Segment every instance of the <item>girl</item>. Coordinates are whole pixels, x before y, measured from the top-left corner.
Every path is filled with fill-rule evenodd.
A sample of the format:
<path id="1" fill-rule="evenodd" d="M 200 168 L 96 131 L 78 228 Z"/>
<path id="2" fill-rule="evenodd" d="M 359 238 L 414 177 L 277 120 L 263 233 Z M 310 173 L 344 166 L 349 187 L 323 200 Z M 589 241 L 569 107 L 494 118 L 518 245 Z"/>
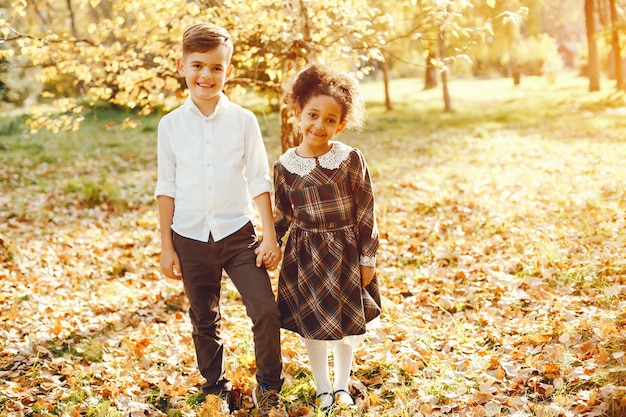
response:
<path id="1" fill-rule="evenodd" d="M 281 316 L 281 326 L 302 336 L 317 387 L 316 404 L 325 410 L 335 404 L 354 405 L 348 386 L 354 347 L 363 340 L 367 324 L 381 313 L 379 289 L 375 273 L 375 257 L 379 242 L 374 212 L 373 190 L 365 160 L 360 151 L 333 139 L 346 127 L 359 129 L 364 125 L 365 107 L 356 81 L 347 75 L 336 73 L 322 66 L 312 65 L 298 73 L 285 98 L 287 105 L 293 108 L 303 138 L 300 145 L 285 152 L 274 167 L 274 182 L 276 205 L 278 211 L 277 232 L 280 239 L 289 231 L 278 287 L 278 303 Z M 334 349 L 334 383 L 330 381 L 328 367 L 328 346 Z"/>

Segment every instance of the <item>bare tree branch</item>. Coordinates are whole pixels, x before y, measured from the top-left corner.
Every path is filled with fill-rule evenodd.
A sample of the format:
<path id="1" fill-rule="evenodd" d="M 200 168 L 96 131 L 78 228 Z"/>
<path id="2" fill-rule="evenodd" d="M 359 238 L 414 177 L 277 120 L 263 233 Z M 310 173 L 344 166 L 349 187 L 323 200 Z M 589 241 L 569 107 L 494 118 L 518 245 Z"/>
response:
<path id="1" fill-rule="evenodd" d="M 99 46 L 89 39 L 81 38 L 44 38 L 21 33 L 14 29 L 15 28 L 10 27 L 9 30 L 12 33 L 2 40 L 5 42 L 12 42 L 16 41 L 20 39 L 27 39 L 36 40 L 40 41 L 44 43 L 73 43 L 77 44 L 80 43 L 84 43 L 94 47 Z"/>

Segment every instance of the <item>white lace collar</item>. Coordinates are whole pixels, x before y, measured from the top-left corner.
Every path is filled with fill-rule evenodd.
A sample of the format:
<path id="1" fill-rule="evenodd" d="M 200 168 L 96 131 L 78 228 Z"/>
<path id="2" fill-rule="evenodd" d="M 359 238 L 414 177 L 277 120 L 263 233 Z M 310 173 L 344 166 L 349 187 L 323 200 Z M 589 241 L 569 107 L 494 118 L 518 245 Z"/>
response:
<path id="1" fill-rule="evenodd" d="M 301 176 L 305 176 L 314 170 L 317 162 L 323 168 L 334 170 L 339 168 L 342 162 L 348 159 L 352 148 L 341 142 L 334 141 L 330 150 L 324 154 L 317 157 L 302 157 L 296 154 L 296 148 L 291 148 L 284 153 L 279 159 L 281 163 L 288 172 Z"/>

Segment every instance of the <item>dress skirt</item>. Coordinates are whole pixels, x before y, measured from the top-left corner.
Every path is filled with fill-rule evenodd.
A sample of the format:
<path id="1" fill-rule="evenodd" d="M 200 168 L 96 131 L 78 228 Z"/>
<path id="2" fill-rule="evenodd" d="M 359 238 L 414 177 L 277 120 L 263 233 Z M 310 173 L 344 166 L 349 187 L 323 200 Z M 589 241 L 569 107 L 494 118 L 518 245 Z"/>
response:
<path id="1" fill-rule="evenodd" d="M 301 225 L 293 225 L 290 229 L 279 280 L 278 299 L 282 327 L 298 333 L 305 338 L 321 340 L 341 340 L 348 336 L 364 335 L 366 331 L 366 324 L 381 314 L 381 301 L 376 276 L 366 288 L 361 288 L 361 278 L 359 262 L 359 252 L 354 226 L 349 225 L 328 229 L 306 228 Z"/>

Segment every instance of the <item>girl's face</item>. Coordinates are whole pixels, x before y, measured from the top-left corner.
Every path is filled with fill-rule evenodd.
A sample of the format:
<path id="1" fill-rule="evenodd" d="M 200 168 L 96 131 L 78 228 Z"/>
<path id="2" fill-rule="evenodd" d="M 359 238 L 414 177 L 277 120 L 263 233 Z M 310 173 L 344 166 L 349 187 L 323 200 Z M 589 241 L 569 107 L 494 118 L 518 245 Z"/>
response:
<path id="1" fill-rule="evenodd" d="M 219 94 L 222 90 L 224 85 L 232 73 L 233 67 L 228 60 L 228 48 L 224 45 L 220 45 L 215 48 L 205 52 L 193 52 L 188 54 L 181 59 L 177 61 L 178 70 L 180 75 L 184 76 L 192 99 L 201 111 L 208 109 L 212 112 L 218 100 Z"/>
<path id="2" fill-rule="evenodd" d="M 297 115 L 303 135 L 303 144 L 311 150 L 316 150 L 322 152 L 326 152 L 330 147 L 329 143 L 335 135 L 339 134 L 345 127 L 346 121 L 341 122 L 342 112 L 342 106 L 335 98 L 325 95 L 319 95 L 311 98 L 301 110 L 301 112 Z"/>

